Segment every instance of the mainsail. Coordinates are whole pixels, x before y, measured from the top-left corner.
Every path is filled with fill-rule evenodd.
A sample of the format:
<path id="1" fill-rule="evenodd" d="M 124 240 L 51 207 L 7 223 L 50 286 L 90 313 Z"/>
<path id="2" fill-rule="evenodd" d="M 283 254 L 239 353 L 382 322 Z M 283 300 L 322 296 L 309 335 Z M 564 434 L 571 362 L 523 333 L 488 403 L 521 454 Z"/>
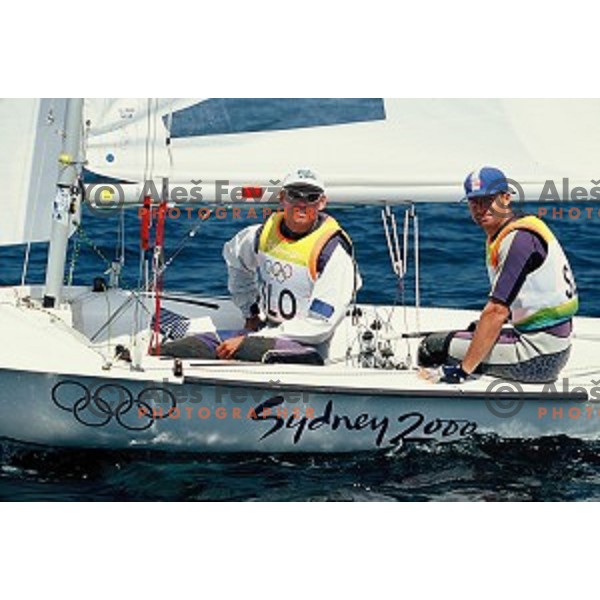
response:
<path id="1" fill-rule="evenodd" d="M 176 200 L 234 201 L 263 200 L 273 197 L 281 178 L 294 167 L 311 166 L 324 176 L 331 201 L 371 202 L 376 200 L 451 201 L 462 197 L 462 181 L 466 173 L 486 163 L 498 166 L 521 185 L 524 198 L 538 199 L 542 191 L 558 191 L 561 199 L 573 199 L 572 192 L 579 187 L 579 199 L 589 198 L 598 187 L 600 156 L 600 100 L 430 99 L 90 99 L 85 102 L 82 128 L 87 174 L 94 181 L 122 182 L 126 202 L 138 202 L 147 181 L 169 178 L 171 188 L 185 188 Z M 0 224 L 0 245 L 49 240 L 66 103 L 64 99 L 12 99 L 0 101 L 0 163 L 5 211 Z M 239 197 L 242 187 L 260 190 L 260 196 Z M 547 180 L 553 180 L 555 188 L 547 188 Z"/>
<path id="2" fill-rule="evenodd" d="M 18 244 L 32 242 L 49 241 L 52 213 L 52 204 L 56 191 L 56 184 L 66 103 L 66 99 L 0 99 L 0 179 L 3 185 L 2 194 L 3 215 L 0 221 L 0 245 Z"/>
<path id="3" fill-rule="evenodd" d="M 201 186 L 203 200 L 229 201 L 231 188 L 254 185 L 269 190 L 293 167 L 308 165 L 319 171 L 326 181 L 330 199 L 337 201 L 409 199 L 419 201 L 454 200 L 462 196 L 462 181 L 467 172 L 488 163 L 500 167 L 522 186 L 525 197 L 536 200 L 550 178 L 563 195 L 563 178 L 569 179 L 569 188 L 594 186 L 600 155 L 600 100 L 569 100 L 465 99 L 238 99 L 86 100 L 86 119 L 89 123 L 88 142 L 88 168 L 93 174 L 115 181 L 135 182 L 135 186 L 125 186 L 129 200 L 138 198 L 145 180 L 169 177 L 172 186 Z"/>

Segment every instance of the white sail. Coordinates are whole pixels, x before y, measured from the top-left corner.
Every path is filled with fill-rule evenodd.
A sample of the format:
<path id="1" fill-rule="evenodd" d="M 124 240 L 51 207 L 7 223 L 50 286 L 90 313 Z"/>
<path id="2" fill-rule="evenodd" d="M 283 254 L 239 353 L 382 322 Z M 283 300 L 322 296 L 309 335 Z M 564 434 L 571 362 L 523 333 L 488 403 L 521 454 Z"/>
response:
<path id="1" fill-rule="evenodd" d="M 86 143 L 87 159 L 91 171 L 120 180 L 136 181 L 146 178 L 167 176 L 170 168 L 170 160 L 167 149 L 169 116 L 203 99 L 162 99 L 140 98 L 135 99 L 117 98 L 85 99 L 84 118 L 88 128 Z"/>
<path id="2" fill-rule="evenodd" d="M 66 100 L 62 99 L 0 99 L 0 179 L 3 183 L 2 196 L 3 214 L 0 220 L 0 245 L 47 241 L 50 235 L 53 199 L 55 195 L 58 169 L 58 157 L 60 152 Z"/>
<path id="3" fill-rule="evenodd" d="M 99 175 L 130 182 L 142 182 L 148 178 L 169 177 L 172 185 L 192 186 L 200 179 L 203 199 L 212 201 L 219 192 L 217 181 L 229 181 L 225 189 L 253 185 L 269 188 L 295 166 L 309 165 L 319 171 L 326 182 L 331 200 L 383 199 L 452 200 L 462 197 L 462 181 L 469 171 L 486 164 L 498 166 L 522 185 L 527 198 L 536 199 L 550 178 L 563 196 L 563 178 L 569 178 L 569 189 L 582 185 L 588 191 L 599 174 L 596 167 L 600 162 L 600 100 L 428 99 L 196 99 L 149 101 L 143 100 L 95 100 L 86 102 L 86 117 L 90 122 L 88 153 L 89 169 Z M 135 196 L 143 189 L 139 184 L 128 190 Z M 219 201 L 228 199 L 222 191 Z"/>

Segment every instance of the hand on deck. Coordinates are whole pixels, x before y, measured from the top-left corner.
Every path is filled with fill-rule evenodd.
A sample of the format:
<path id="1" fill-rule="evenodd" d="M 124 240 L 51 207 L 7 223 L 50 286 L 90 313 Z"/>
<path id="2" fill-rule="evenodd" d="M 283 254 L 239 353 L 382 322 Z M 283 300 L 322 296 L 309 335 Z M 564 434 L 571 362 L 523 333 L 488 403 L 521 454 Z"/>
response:
<path id="1" fill-rule="evenodd" d="M 221 343 L 216 349 L 216 353 L 219 359 L 225 360 L 233 358 L 246 336 L 243 335 L 231 338 L 230 338 Z"/>
<path id="2" fill-rule="evenodd" d="M 440 377 L 439 381 L 443 383 L 454 384 L 459 384 L 464 382 L 469 376 L 463 369 L 461 365 L 448 364 L 441 367 Z"/>

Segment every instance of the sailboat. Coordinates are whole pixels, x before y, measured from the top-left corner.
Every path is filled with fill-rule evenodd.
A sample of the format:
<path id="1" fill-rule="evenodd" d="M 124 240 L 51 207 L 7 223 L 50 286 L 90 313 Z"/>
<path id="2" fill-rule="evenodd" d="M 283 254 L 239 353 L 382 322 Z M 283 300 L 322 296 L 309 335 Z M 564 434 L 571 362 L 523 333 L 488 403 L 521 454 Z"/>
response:
<path id="1" fill-rule="evenodd" d="M 600 319 L 576 317 L 572 354 L 562 374 L 570 387 L 498 382 L 484 375 L 459 385 L 435 385 L 421 377 L 415 358 L 424 332 L 459 329 L 479 316 L 475 311 L 420 306 L 418 202 L 454 201 L 463 194 L 457 176 L 486 157 L 493 164 L 509 165 L 523 199 L 539 198 L 550 179 L 569 177 L 571 187 L 587 185 L 600 156 L 600 103 L 593 101 L 311 99 L 265 101 L 249 99 L 68 99 L 36 99 L 0 102 L 0 165 L 6 209 L 0 228 L 1 245 L 50 241 L 45 285 L 26 285 L 27 251 L 21 284 L 0 288 L 0 326 L 8 343 L 0 349 L 0 436 L 29 443 L 66 447 L 208 452 L 315 452 L 396 451 L 415 441 L 452 442 L 482 434 L 524 439 L 563 434 L 588 440 L 600 437 L 598 399 Z M 142 240 L 140 267 L 143 284 L 132 290 L 121 287 L 119 261 L 110 263 L 108 278 L 99 277 L 88 287 L 64 283 L 68 239 L 81 225 L 81 205 L 88 201 L 94 210 L 140 210 L 143 222 L 153 212 L 191 204 L 262 209 L 273 203 L 281 175 L 300 164 L 312 164 L 326 176 L 330 203 L 380 203 L 393 269 L 404 285 L 409 261 L 413 261 L 415 303 L 401 306 L 354 304 L 330 341 L 324 365 L 271 364 L 168 358 L 152 352 L 153 344 L 182 332 L 241 329 L 242 316 L 230 298 L 199 296 L 161 290 L 160 239 L 153 250 Z"/>

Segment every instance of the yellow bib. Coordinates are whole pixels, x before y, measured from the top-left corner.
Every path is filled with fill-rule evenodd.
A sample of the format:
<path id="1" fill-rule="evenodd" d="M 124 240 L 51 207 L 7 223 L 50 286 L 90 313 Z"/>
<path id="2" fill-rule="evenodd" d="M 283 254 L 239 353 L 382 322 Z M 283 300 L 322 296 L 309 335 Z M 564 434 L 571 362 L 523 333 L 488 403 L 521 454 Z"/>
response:
<path id="1" fill-rule="evenodd" d="M 487 247 L 487 264 L 496 270 L 498 264 L 498 256 L 501 243 L 511 232 L 518 229 L 522 229 L 534 232 L 541 236 L 544 241 L 548 244 L 556 238 L 544 222 L 536 216 L 530 215 L 528 216 L 516 219 L 505 226 L 494 240 L 488 240 Z"/>
<path id="2" fill-rule="evenodd" d="M 287 239 L 280 230 L 284 215 L 279 213 L 271 216 L 264 226 L 259 239 L 258 248 L 258 270 L 260 285 L 260 299 L 263 312 L 268 319 L 274 322 L 281 322 L 295 317 L 308 315 L 309 304 L 317 277 L 317 264 L 320 253 L 329 240 L 340 231 L 347 237 L 336 220 L 328 215 L 316 230 L 298 240 Z"/>
<path id="3" fill-rule="evenodd" d="M 278 260 L 296 264 L 307 268 L 312 279 L 315 280 L 317 276 L 317 262 L 320 254 L 325 245 L 336 233 L 341 232 L 348 237 L 334 218 L 328 215 L 323 223 L 314 231 L 298 240 L 292 240 L 283 236 L 280 227 L 284 217 L 283 213 L 276 213 L 269 218 L 264 226 L 260 237 L 258 251 Z"/>

